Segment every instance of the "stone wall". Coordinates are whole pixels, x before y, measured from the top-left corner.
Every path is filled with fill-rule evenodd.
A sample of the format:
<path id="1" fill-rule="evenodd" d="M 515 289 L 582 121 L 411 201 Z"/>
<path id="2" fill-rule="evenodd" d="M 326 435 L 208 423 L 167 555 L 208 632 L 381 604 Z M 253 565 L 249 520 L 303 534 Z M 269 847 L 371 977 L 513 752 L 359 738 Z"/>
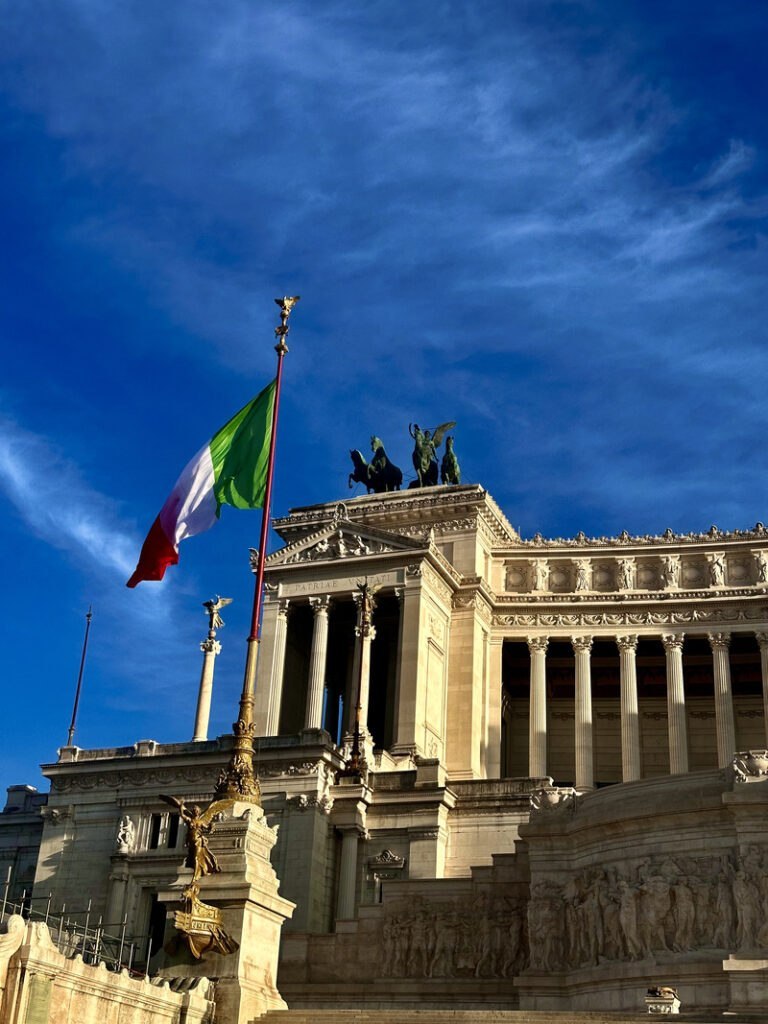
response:
<path id="1" fill-rule="evenodd" d="M 126 970 L 117 973 L 109 971 L 104 965 L 90 966 L 78 955 L 69 960 L 58 951 L 45 924 L 28 922 L 17 916 L 11 916 L 4 934 L 0 934 L 0 1024 L 24 1024 L 30 1020 L 38 1024 L 65 1024 L 71 1020 L 82 1024 L 101 1024 L 104 1020 L 121 1024 L 212 1024 L 214 1011 L 210 983 L 202 978 L 184 991 L 173 991 L 165 980 L 160 982 L 130 976 Z"/>

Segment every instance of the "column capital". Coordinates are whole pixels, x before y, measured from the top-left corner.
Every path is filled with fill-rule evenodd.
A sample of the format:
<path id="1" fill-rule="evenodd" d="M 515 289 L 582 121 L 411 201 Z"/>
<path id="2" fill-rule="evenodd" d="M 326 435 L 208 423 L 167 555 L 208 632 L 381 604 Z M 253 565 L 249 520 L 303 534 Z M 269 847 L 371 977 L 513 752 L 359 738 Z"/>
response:
<path id="1" fill-rule="evenodd" d="M 570 641 L 575 652 L 582 651 L 590 652 L 593 645 L 593 636 L 572 636 Z"/>
<path id="2" fill-rule="evenodd" d="M 405 588 L 401 586 L 395 587 L 393 592 L 395 597 L 397 600 L 399 605 L 402 606 L 404 600 L 405 594 Z"/>
<path id="3" fill-rule="evenodd" d="M 615 637 L 615 641 L 620 651 L 629 651 L 636 652 L 638 645 L 638 635 L 626 634 L 628 635 L 618 635 Z"/>
<path id="4" fill-rule="evenodd" d="M 286 618 L 290 609 L 291 603 L 290 599 L 286 598 L 281 598 L 277 600 L 277 612 L 278 616 Z"/>
<path id="5" fill-rule="evenodd" d="M 332 599 L 328 593 L 323 595 L 313 596 L 309 598 L 309 604 L 312 609 L 315 616 L 322 614 L 327 614 Z"/>
<path id="6" fill-rule="evenodd" d="M 549 642 L 549 637 L 527 637 L 526 640 L 529 650 L 532 655 L 535 652 L 542 653 L 546 653 Z"/>
<path id="7" fill-rule="evenodd" d="M 758 632 L 754 634 L 760 648 L 768 648 L 768 632 Z"/>
<path id="8" fill-rule="evenodd" d="M 731 632 L 714 632 L 712 633 L 708 633 L 708 640 L 713 651 L 718 648 L 728 648 L 731 642 Z"/>
<path id="9" fill-rule="evenodd" d="M 674 634 L 663 634 L 661 638 L 666 651 L 677 650 L 683 651 L 682 650 L 684 642 L 684 633 L 676 633 Z"/>
<path id="10" fill-rule="evenodd" d="M 200 644 L 200 648 L 203 653 L 212 653 L 217 656 L 221 650 L 221 643 L 217 640 L 211 637 L 206 637 Z"/>

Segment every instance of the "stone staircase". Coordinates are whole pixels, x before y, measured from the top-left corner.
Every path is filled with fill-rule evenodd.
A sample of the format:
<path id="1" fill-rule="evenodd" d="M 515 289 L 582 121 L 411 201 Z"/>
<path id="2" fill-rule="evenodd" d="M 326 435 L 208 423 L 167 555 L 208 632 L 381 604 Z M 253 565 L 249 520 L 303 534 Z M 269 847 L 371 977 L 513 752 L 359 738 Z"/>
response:
<path id="1" fill-rule="evenodd" d="M 603 1011 L 581 1012 L 572 1011 L 494 1010 L 463 1010 L 403 1009 L 393 1008 L 388 1010 L 353 1009 L 301 1009 L 270 1012 L 260 1018 L 258 1024 L 627 1024 L 634 1022 L 664 1019 L 657 1016 L 651 1017 L 641 1009 L 636 1012 Z M 699 1024 L 764 1024 L 768 1021 L 768 1009 L 764 1014 L 749 1015 L 712 1013 L 708 1015 L 700 1012 L 689 1014 L 683 1012 L 673 1019 Z"/>

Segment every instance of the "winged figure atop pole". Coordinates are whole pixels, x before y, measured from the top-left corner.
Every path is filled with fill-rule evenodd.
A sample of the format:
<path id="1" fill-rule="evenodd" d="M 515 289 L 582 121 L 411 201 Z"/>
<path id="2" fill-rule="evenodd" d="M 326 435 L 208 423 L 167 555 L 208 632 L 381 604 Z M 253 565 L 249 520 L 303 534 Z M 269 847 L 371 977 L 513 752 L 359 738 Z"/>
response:
<path id="1" fill-rule="evenodd" d="M 214 599 L 204 602 L 202 606 L 206 609 L 209 617 L 209 635 L 212 637 L 217 629 L 221 628 L 225 625 L 224 621 L 219 613 L 220 609 L 232 603 L 233 598 L 224 598 L 216 595 Z"/>

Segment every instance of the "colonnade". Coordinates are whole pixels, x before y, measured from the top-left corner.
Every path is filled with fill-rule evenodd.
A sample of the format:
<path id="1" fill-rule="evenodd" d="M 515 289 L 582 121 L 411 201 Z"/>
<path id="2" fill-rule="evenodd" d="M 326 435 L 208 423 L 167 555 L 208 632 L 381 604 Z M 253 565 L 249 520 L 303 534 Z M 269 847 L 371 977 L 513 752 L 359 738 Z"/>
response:
<path id="1" fill-rule="evenodd" d="M 323 706 L 328 650 L 330 595 L 319 595 L 307 599 L 313 614 L 313 622 L 306 701 L 303 729 L 318 729 L 322 727 Z M 289 599 L 280 599 L 278 603 L 269 684 L 269 702 L 266 729 L 266 735 L 278 735 L 285 666 L 290 603 Z M 357 697 L 356 686 L 360 684 L 361 719 L 363 733 L 367 730 L 370 685 L 371 645 L 376 636 L 375 626 L 361 631 L 362 602 L 360 593 L 351 595 L 357 607 L 356 637 L 363 640 L 356 645 L 353 672 L 355 692 L 352 700 L 347 701 L 347 715 L 349 724 Z M 372 606 L 376 603 L 369 597 Z"/>
<path id="2" fill-rule="evenodd" d="M 620 704 L 622 780 L 627 783 L 641 778 L 640 718 L 639 713 L 636 657 L 638 644 L 638 635 L 619 635 L 612 638 L 618 647 L 620 662 Z M 594 774 L 591 664 L 592 636 L 574 636 L 570 638 L 575 660 L 575 785 L 578 790 L 594 788 Z M 680 774 L 689 771 L 688 743 L 683 668 L 684 633 L 669 633 L 661 636 L 666 658 L 667 708 L 670 774 Z M 526 638 L 530 656 L 529 738 L 529 776 L 536 777 L 547 776 L 546 658 L 550 637 L 535 636 Z M 736 750 L 736 735 L 729 655 L 730 632 L 707 633 L 713 660 L 714 698 L 718 764 L 722 768 L 730 763 Z M 768 727 L 768 633 L 757 633 L 756 637 L 760 648 L 762 675 L 764 717 Z"/>

